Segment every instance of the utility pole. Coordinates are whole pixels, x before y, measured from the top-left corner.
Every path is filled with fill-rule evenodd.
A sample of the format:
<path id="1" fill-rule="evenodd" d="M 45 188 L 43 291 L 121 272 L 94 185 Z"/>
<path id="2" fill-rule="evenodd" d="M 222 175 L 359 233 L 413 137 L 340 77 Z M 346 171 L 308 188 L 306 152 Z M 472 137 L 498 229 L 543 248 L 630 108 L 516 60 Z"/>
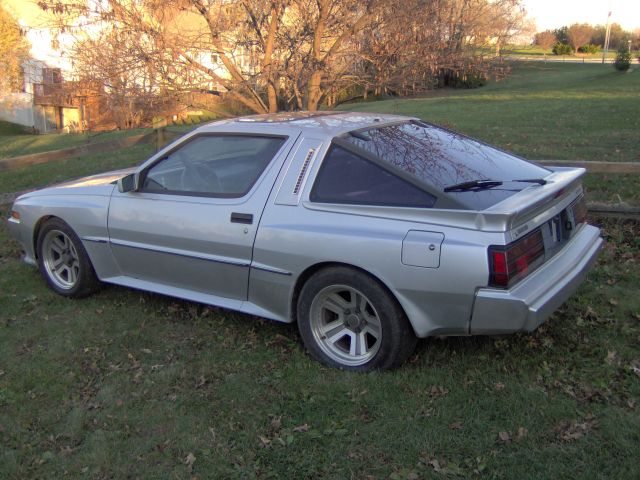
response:
<path id="1" fill-rule="evenodd" d="M 611 25 L 610 19 L 613 12 L 609 11 L 608 16 L 606 27 L 605 41 L 604 45 L 602 61 L 602 64 L 606 63 L 605 62 L 606 57 L 608 53 L 610 37 Z"/>

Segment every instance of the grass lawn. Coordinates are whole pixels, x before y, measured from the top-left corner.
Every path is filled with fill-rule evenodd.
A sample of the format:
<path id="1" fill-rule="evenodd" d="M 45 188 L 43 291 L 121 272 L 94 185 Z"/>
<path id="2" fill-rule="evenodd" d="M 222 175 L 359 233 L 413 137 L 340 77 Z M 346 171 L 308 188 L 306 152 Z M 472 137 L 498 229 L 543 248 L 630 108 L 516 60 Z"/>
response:
<path id="1" fill-rule="evenodd" d="M 640 233 L 638 223 L 592 219 L 603 224 L 607 243 L 597 267 L 579 291 L 553 318 L 534 333 L 497 338 L 484 337 L 423 340 L 408 364 L 393 373 L 349 374 L 323 368 L 304 353 L 295 326 L 271 323 L 249 316 L 118 287 L 106 287 L 91 298 L 75 301 L 65 299 L 48 290 L 36 271 L 20 262 L 18 245 L 9 238 L 4 221 L 0 227 L 0 478 L 355 478 L 415 479 L 420 478 L 639 478 L 637 455 L 640 445 L 640 272 Z M 552 64 L 538 81 L 527 64 L 508 81 L 479 90 L 441 93 L 422 99 L 349 105 L 349 109 L 400 111 L 443 123 L 536 158 L 534 149 L 553 143 L 554 158 L 598 159 L 596 144 L 581 147 L 584 157 L 570 156 L 594 132 L 558 122 L 557 128 L 582 138 L 574 145 L 558 140 L 550 127 L 546 136 L 534 131 L 541 145 L 520 134 L 514 119 L 526 123 L 564 96 L 543 85 L 548 75 L 581 83 L 579 72 L 571 65 L 563 74 Z M 14 191 L 137 163 L 150 154 L 153 147 L 144 145 L 109 153 L 0 173 L 0 192 Z M 626 106 L 639 104 L 631 73 L 618 82 L 612 113 L 593 100 L 591 88 L 574 86 L 564 93 L 569 98 L 582 90 L 590 106 L 574 119 L 595 126 L 604 112 L 609 120 L 627 114 Z M 620 125 L 620 154 L 610 160 L 634 160 L 638 147 L 629 124 L 639 120 L 629 116 Z M 636 177 L 626 177 L 622 188 L 614 176 L 593 182 L 606 197 L 637 189 Z M 8 205 L 0 206 L 0 218 L 6 218 Z M 528 94 L 523 78 L 528 76 L 532 85 Z M 580 109 L 584 101 L 574 101 L 571 108 Z"/>
<path id="2" fill-rule="evenodd" d="M 6 122 L 0 121 L 0 159 L 73 147 L 111 141 L 120 138 L 149 133 L 154 131 L 150 128 L 142 128 L 127 130 L 118 130 L 94 133 L 95 132 L 63 134 L 56 133 L 35 135 L 26 133 L 27 129 L 23 129 L 18 125 Z M 168 129 L 175 132 L 184 133 L 189 131 L 199 125 L 191 124 L 169 125 Z"/>
<path id="3" fill-rule="evenodd" d="M 69 134 L 60 134 L 56 133 L 37 135 L 21 133 L 16 130 L 14 125 L 6 122 L 0 122 L 0 158 L 5 158 L 60 149 L 101 142 L 105 142 L 116 138 L 120 138 L 150 132 L 152 129 L 138 129 L 97 133 Z"/>
<path id="4" fill-rule="evenodd" d="M 142 144 L 112 152 L 108 152 L 56 161 L 30 166 L 23 167 L 0 173 L 0 191 L 5 193 L 22 191 L 28 189 L 44 186 L 70 179 L 116 169 L 129 167 L 140 163 L 154 152 L 154 146 L 149 144 Z"/>
<path id="5" fill-rule="evenodd" d="M 365 102 L 342 105 L 339 109 L 411 115 L 449 127 L 532 159 L 584 160 L 601 161 L 640 161 L 640 67 L 630 73 L 620 74 L 609 65 L 593 65 L 522 62 L 513 64 L 513 74 L 501 82 L 492 82 L 483 88 L 470 90 L 442 90 L 417 98 Z M 640 205 L 640 176 L 588 174 L 585 182 L 591 200 L 609 203 L 625 202 L 634 205 Z"/>
<path id="6" fill-rule="evenodd" d="M 0 445 L 0 478 L 397 478 L 639 478 L 637 455 L 640 444 L 640 301 L 637 292 L 640 252 L 638 224 L 609 222 L 604 226 L 608 242 L 599 264 L 580 291 L 536 333 L 505 337 L 432 339 L 422 342 L 409 364 L 392 373 L 351 374 L 325 369 L 305 355 L 295 328 L 235 313 L 116 287 L 107 287 L 88 300 L 66 300 L 47 289 L 35 269 L 20 263 L 17 245 L 8 239 L 5 226 L 0 227 Z"/>

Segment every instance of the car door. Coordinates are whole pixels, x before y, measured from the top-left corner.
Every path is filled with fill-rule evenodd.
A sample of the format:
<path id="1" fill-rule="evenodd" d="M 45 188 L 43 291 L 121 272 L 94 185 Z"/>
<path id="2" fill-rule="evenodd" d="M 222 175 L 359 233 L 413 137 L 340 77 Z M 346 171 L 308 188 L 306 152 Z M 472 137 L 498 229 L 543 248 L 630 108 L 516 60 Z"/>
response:
<path id="1" fill-rule="evenodd" d="M 223 134 L 195 135 L 140 172 L 137 190 L 123 193 L 115 190 L 110 205 L 108 223 L 111 249 L 123 276 L 130 280 L 135 279 L 143 289 L 158 290 L 155 286 L 172 287 L 237 300 L 245 300 L 253 245 L 259 221 L 275 177 L 294 140 L 284 136 Z"/>

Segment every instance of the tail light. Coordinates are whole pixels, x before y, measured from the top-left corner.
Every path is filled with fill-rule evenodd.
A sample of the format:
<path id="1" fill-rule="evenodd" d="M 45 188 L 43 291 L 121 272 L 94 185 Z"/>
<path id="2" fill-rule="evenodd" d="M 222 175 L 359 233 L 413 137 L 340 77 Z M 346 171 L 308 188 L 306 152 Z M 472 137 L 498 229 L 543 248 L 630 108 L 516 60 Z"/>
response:
<path id="1" fill-rule="evenodd" d="M 506 246 L 490 246 L 488 251 L 490 272 L 489 285 L 493 287 L 504 288 L 509 288 L 523 278 L 532 272 L 543 263 L 545 253 L 543 236 L 539 228 L 524 237 Z"/>

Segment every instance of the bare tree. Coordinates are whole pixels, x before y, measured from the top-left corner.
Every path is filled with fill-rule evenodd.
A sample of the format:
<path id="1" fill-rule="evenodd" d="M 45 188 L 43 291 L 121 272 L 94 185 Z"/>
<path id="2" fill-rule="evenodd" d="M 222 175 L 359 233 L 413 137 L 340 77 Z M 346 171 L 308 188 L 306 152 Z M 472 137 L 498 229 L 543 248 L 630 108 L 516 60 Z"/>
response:
<path id="1" fill-rule="evenodd" d="M 477 49 L 493 40 L 499 45 L 521 29 L 524 16 L 518 0 L 151 0 L 106 0 L 97 2 L 86 0 L 40 0 L 40 7 L 56 14 L 58 29 L 79 32 L 80 36 L 95 38 L 99 32 L 111 29 L 133 44 L 126 48 L 128 61 L 132 64 L 145 66 L 154 89 L 176 92 L 211 90 L 221 91 L 226 98 L 238 102 L 254 112 L 272 112 L 281 109 L 318 109 L 322 103 L 333 104 L 341 93 L 354 88 L 367 88 L 371 85 L 403 92 L 414 91 L 416 85 L 433 85 L 434 79 L 444 70 L 466 74 L 485 64 Z"/>
<path id="2" fill-rule="evenodd" d="M 592 37 L 594 32 L 594 28 L 588 24 L 573 24 L 567 28 L 567 36 L 570 44 L 577 53 L 578 49 L 584 45 L 588 44 Z"/>
<path id="3" fill-rule="evenodd" d="M 70 53 L 74 62 L 75 86 L 91 93 L 93 98 L 98 98 L 101 110 L 106 118 L 112 119 L 120 129 L 137 127 L 149 123 L 155 115 L 162 113 L 177 102 L 176 93 L 164 87 L 160 81 L 161 75 L 155 69 L 155 63 L 145 61 L 144 52 L 139 47 L 149 40 L 139 32 L 122 31 L 116 28 L 106 28 L 94 36 L 82 39 L 74 44 Z"/>
<path id="4" fill-rule="evenodd" d="M 555 34 L 549 30 L 545 30 L 547 31 L 540 32 L 535 35 L 534 43 L 542 48 L 542 49 L 547 50 L 551 49 L 557 41 Z"/>
<path id="5" fill-rule="evenodd" d="M 24 83 L 22 75 L 22 63 L 29 57 L 29 45 L 15 19 L 0 5 L 0 70 L 2 73 L 0 76 L 0 94 L 3 94 L 22 90 Z"/>

